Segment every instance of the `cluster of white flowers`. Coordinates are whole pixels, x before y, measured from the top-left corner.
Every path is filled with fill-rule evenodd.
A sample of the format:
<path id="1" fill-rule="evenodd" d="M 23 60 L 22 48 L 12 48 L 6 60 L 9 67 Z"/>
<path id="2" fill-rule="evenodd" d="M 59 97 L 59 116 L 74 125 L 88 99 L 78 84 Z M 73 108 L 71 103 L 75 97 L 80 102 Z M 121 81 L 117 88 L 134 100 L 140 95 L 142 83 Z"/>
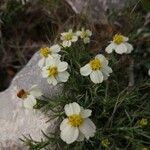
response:
<path id="1" fill-rule="evenodd" d="M 47 79 L 48 84 L 52 84 L 54 86 L 59 83 L 68 81 L 70 75 L 67 70 L 68 68 L 68 63 L 64 61 L 61 61 L 61 56 L 62 55 L 58 54 L 61 50 L 63 48 L 69 47 L 79 39 L 79 38 L 86 44 L 90 42 L 90 37 L 92 36 L 92 32 L 83 28 L 81 30 L 74 33 L 71 28 L 68 32 L 61 33 L 61 38 L 62 43 L 54 45 L 50 47 L 42 47 L 39 53 L 41 57 L 37 65 L 41 68 L 42 77 Z M 70 144 L 76 141 L 83 141 L 85 137 L 87 140 L 91 137 L 93 137 L 96 131 L 96 127 L 93 122 L 89 119 L 92 111 L 89 109 L 85 109 L 75 102 L 65 105 L 64 109 L 67 116 L 67 118 L 63 120 L 60 126 L 61 135 L 61 139 L 68 144 Z M 80 68 L 80 74 L 83 76 L 90 76 L 91 81 L 96 84 L 101 83 L 105 80 L 107 80 L 112 70 L 108 65 L 108 61 L 103 54 L 98 54 L 92 59 L 84 66 Z M 114 49 L 116 53 L 121 54 L 126 53 L 130 53 L 133 49 L 132 45 L 127 42 L 128 38 L 120 34 L 116 34 L 113 38 L 110 45 L 107 46 L 106 51 L 108 53 L 112 53 Z M 18 92 L 17 96 L 23 100 L 24 107 L 30 109 L 34 107 L 37 103 L 36 99 L 43 95 L 37 88 L 37 86 L 33 86 L 30 90 L 27 91 L 23 89 Z"/>
<path id="2" fill-rule="evenodd" d="M 38 63 L 38 65 L 40 68 L 42 73 L 42 77 L 47 79 L 47 82 L 55 86 L 57 83 L 66 82 L 69 78 L 69 74 L 67 71 L 68 67 L 68 63 L 64 61 L 61 61 L 61 56 L 62 55 L 58 54 L 61 50 L 61 47 L 70 47 L 72 44 L 72 42 L 76 42 L 79 38 L 79 37 L 84 40 L 82 41 L 86 44 L 90 42 L 90 37 L 92 34 L 93 33 L 89 30 L 86 30 L 82 28 L 81 31 L 78 31 L 75 33 L 74 34 L 71 28 L 68 32 L 61 33 L 61 38 L 62 42 L 60 45 L 58 44 L 48 47 L 46 46 L 41 48 L 39 52 L 39 54 L 41 58 Z M 23 100 L 23 104 L 25 108 L 29 109 L 34 108 L 34 107 L 37 103 L 37 101 L 36 99 L 41 96 L 42 96 L 42 94 L 38 88 L 37 90 L 37 85 L 34 85 L 32 88 L 27 91 L 23 89 L 20 90 L 17 94 L 17 96 Z"/>
<path id="3" fill-rule="evenodd" d="M 69 77 L 69 73 L 66 71 L 68 67 L 68 63 L 64 61 L 59 60 L 61 59 L 61 55 L 60 55 L 57 53 L 61 51 L 61 47 L 57 44 L 55 45 L 54 45 L 50 47 L 42 47 L 40 50 L 40 54 L 41 58 L 38 64 L 42 71 L 42 74 L 43 78 L 47 78 L 47 81 L 49 84 L 56 85 L 58 84 L 56 83 L 65 82 L 67 81 Z"/>
<path id="4" fill-rule="evenodd" d="M 92 34 L 93 33 L 89 30 L 85 30 L 83 27 L 81 30 L 82 31 L 78 31 L 75 33 L 74 33 L 71 28 L 68 32 L 61 33 L 61 37 L 62 43 L 59 45 L 57 44 L 50 47 L 43 47 L 41 48 L 39 53 L 40 53 L 41 58 L 38 64 L 42 71 L 42 74 L 43 78 L 47 78 L 47 81 L 49 84 L 56 85 L 61 82 L 66 82 L 69 78 L 69 73 L 67 72 L 68 64 L 67 62 L 63 61 L 61 61 L 61 55 L 57 54 L 61 51 L 61 48 L 70 47 L 72 44 L 72 42 L 76 42 L 79 38 L 79 37 L 84 40 L 82 41 L 86 44 L 90 42 L 90 37 Z"/>
<path id="5" fill-rule="evenodd" d="M 89 30 L 87 29 L 86 31 L 83 27 L 81 30 L 82 31 L 78 31 L 73 33 L 72 29 L 71 29 L 67 32 L 61 33 L 61 38 L 60 38 L 62 41 L 62 46 L 65 47 L 70 47 L 72 44 L 72 42 L 76 42 L 79 38 L 80 37 L 86 45 L 88 43 L 90 42 L 90 37 L 92 36 L 92 32 Z"/>
<path id="6" fill-rule="evenodd" d="M 44 67 L 45 66 L 47 61 L 51 58 L 60 58 L 61 56 L 57 53 L 60 52 L 61 48 L 57 43 L 56 45 L 54 45 L 50 47 L 43 47 L 40 49 L 40 53 L 41 59 L 38 64 L 40 68 Z"/>

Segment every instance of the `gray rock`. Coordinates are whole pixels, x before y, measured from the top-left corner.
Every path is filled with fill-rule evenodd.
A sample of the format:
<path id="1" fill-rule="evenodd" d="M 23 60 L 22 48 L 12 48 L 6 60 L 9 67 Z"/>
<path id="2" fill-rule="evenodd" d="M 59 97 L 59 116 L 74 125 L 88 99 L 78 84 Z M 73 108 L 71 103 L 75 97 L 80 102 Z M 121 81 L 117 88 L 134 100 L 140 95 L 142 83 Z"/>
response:
<path id="1" fill-rule="evenodd" d="M 66 0 L 67 3 L 71 6 L 75 13 L 79 14 L 82 13 L 85 15 L 86 15 L 87 19 L 88 19 L 94 23 L 98 23 L 105 24 L 107 23 L 107 18 L 105 14 L 106 10 L 109 9 L 113 9 L 113 7 L 116 11 L 116 9 L 120 9 L 124 7 L 125 5 L 126 0 Z"/>
<path id="2" fill-rule="evenodd" d="M 32 138 L 36 140 L 40 140 L 42 136 L 41 130 L 45 131 L 49 130 L 53 131 L 55 126 L 55 121 L 50 121 L 52 122 L 46 123 L 46 122 L 48 118 L 38 110 L 29 110 L 24 108 L 21 100 L 17 98 L 16 93 L 19 90 L 23 88 L 24 89 L 29 89 L 32 85 L 37 84 L 39 88 L 45 96 L 52 97 L 57 94 L 61 93 L 62 86 L 61 85 L 57 86 L 52 86 L 47 83 L 46 80 L 41 77 L 41 74 L 40 69 L 37 65 L 38 59 L 39 61 L 39 57 L 38 53 L 36 53 L 29 62 L 16 76 L 13 80 L 9 88 L 5 91 L 0 93 L 0 149 L 9 150 L 14 150 L 23 149 L 22 144 L 22 142 L 18 139 L 23 137 L 21 136 L 23 135 L 27 136 L 30 134 Z"/>

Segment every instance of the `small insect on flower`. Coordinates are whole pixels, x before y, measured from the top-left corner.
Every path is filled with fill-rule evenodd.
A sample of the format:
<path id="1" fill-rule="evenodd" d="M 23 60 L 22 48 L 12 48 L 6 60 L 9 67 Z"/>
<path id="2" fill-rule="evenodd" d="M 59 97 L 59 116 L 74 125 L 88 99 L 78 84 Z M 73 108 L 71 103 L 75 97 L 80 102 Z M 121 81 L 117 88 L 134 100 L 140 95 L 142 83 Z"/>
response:
<path id="1" fill-rule="evenodd" d="M 112 73 L 112 69 L 108 66 L 108 61 L 103 55 L 99 54 L 87 64 L 81 68 L 80 67 L 80 71 L 81 75 L 86 76 L 90 75 L 90 79 L 96 84 L 98 83 L 102 83 L 104 81 L 102 80 L 107 80 L 109 76 L 110 73 Z"/>
<path id="2" fill-rule="evenodd" d="M 101 145 L 104 147 L 109 147 L 107 146 L 111 144 L 110 143 L 108 139 L 107 138 L 103 138 L 101 141 Z"/>
<path id="3" fill-rule="evenodd" d="M 86 31 L 83 27 L 81 30 L 82 31 L 77 31 L 77 35 L 82 39 L 84 40 L 82 41 L 86 44 L 90 42 L 90 36 L 92 36 L 92 32 L 89 30 L 87 29 Z"/>
<path id="4" fill-rule="evenodd" d="M 96 131 L 96 128 L 94 124 L 89 118 L 91 115 L 91 113 L 92 111 L 88 109 L 83 109 L 78 103 L 74 102 L 75 103 L 72 103 L 65 105 L 64 109 L 67 116 L 67 118 L 63 120 L 61 124 L 60 125 L 61 135 L 61 139 L 68 144 L 70 144 L 76 141 L 83 141 L 85 137 L 87 140 L 91 137 L 93 137 Z"/>
<path id="5" fill-rule="evenodd" d="M 133 46 L 127 42 L 129 39 L 129 38 L 124 36 L 120 34 L 115 34 L 113 37 L 113 41 L 111 41 L 111 43 L 106 47 L 105 51 L 108 53 L 112 53 L 114 49 L 116 53 L 121 54 L 125 53 L 128 54 L 132 52 L 133 48 Z"/>
<path id="6" fill-rule="evenodd" d="M 73 34 L 72 29 L 71 29 L 67 32 L 61 33 L 61 40 L 63 41 L 62 44 L 63 47 L 70 47 L 72 43 L 72 42 L 76 42 L 78 40 L 78 36 L 74 33 Z"/>
<path id="7" fill-rule="evenodd" d="M 66 71 L 68 67 L 68 63 L 64 61 L 61 62 L 59 58 L 49 58 L 46 63 L 46 67 L 45 65 L 42 69 L 42 74 L 43 78 L 47 78 L 47 82 L 50 84 L 55 85 L 60 82 L 65 82 L 67 81 L 69 77 L 69 73 Z"/>
<path id="8" fill-rule="evenodd" d="M 60 52 L 61 49 L 59 45 L 55 44 L 57 45 L 54 45 L 50 47 L 43 47 L 41 48 L 39 54 L 40 52 L 41 59 L 39 61 L 38 66 L 41 68 L 45 65 L 47 60 L 49 57 L 53 57 L 58 58 L 56 57 L 60 58 L 61 56 L 57 53 Z"/>
<path id="9" fill-rule="evenodd" d="M 140 119 L 142 120 L 138 120 L 138 123 L 137 121 L 138 126 L 142 127 L 147 126 L 148 122 L 148 120 L 144 118 Z"/>
<path id="10" fill-rule="evenodd" d="M 37 85 L 33 85 L 30 89 L 26 91 L 27 90 L 21 89 L 19 92 L 18 90 L 17 97 L 23 100 L 23 104 L 25 108 L 29 109 L 33 109 L 33 108 L 37 103 L 37 102 L 36 98 L 41 97 L 39 96 L 43 96 L 42 95 L 41 91 L 37 88 Z"/>

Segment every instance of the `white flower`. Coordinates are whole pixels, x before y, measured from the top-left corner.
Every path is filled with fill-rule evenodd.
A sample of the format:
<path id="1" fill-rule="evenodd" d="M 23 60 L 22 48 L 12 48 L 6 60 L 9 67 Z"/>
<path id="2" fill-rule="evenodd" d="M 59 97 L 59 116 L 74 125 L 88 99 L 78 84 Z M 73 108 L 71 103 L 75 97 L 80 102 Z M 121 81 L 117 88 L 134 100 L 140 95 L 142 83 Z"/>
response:
<path id="1" fill-rule="evenodd" d="M 72 29 L 71 29 L 67 32 L 61 33 L 61 40 L 63 41 L 62 44 L 63 47 L 70 47 L 72 43 L 72 42 L 76 42 L 78 40 L 78 36 L 72 32 Z"/>
<path id="2" fill-rule="evenodd" d="M 58 59 L 54 58 L 49 58 L 48 60 L 47 58 L 46 66 L 42 68 L 42 74 L 43 78 L 47 78 L 47 82 L 50 84 L 56 85 L 57 83 L 61 82 L 65 82 L 67 81 L 69 77 L 69 73 L 66 71 L 68 67 L 68 63 L 64 61 L 61 62 L 60 59 L 56 58 Z"/>
<path id="3" fill-rule="evenodd" d="M 150 68 L 148 71 L 148 75 L 150 76 Z"/>
<path id="4" fill-rule="evenodd" d="M 88 117 L 90 117 L 92 111 L 88 109 L 83 109 L 83 107 L 79 107 L 81 106 L 75 102 L 73 103 L 72 103 L 65 105 L 64 109 L 67 116 L 67 118 L 63 120 L 60 126 L 61 134 L 61 139 L 68 144 L 70 144 L 76 141 L 82 141 L 85 139 L 83 138 L 90 139 L 88 138 L 93 137 L 96 131 L 96 128 L 94 124 Z"/>
<path id="5" fill-rule="evenodd" d="M 89 30 L 87 29 L 86 31 L 83 27 L 81 30 L 82 31 L 77 31 L 77 35 L 82 39 L 84 40 L 82 41 L 86 44 L 90 42 L 90 38 L 88 37 L 92 36 L 92 32 Z"/>
<path id="6" fill-rule="evenodd" d="M 38 64 L 41 69 L 44 65 L 45 65 L 48 58 L 51 57 L 55 57 L 56 59 L 56 57 L 60 58 L 61 57 L 58 53 L 61 49 L 59 45 L 55 44 L 57 45 L 54 45 L 50 47 L 42 47 L 40 50 L 40 56 L 43 58 L 40 59 Z"/>
<path id="7" fill-rule="evenodd" d="M 110 73 L 112 73 L 112 69 L 108 66 L 108 61 L 103 55 L 99 54 L 97 55 L 96 56 L 96 57 L 87 64 L 84 67 L 80 68 L 80 71 L 81 75 L 86 76 L 90 75 L 90 80 L 91 78 L 92 82 L 96 83 L 100 83 L 104 81 L 102 80 L 107 80 Z"/>
<path id="8" fill-rule="evenodd" d="M 23 103 L 24 107 L 28 109 L 32 109 L 37 103 L 36 97 L 37 98 L 41 96 L 42 96 L 42 94 L 40 90 L 38 89 L 37 85 L 33 85 L 30 89 L 26 91 L 27 90 L 22 89 L 17 93 L 17 97 L 21 98 L 22 100 L 23 98 Z"/>
<path id="9" fill-rule="evenodd" d="M 125 53 L 128 54 L 132 52 L 133 48 L 133 46 L 126 41 L 130 40 L 126 37 L 120 34 L 115 34 L 113 38 L 113 42 L 112 40 L 111 43 L 106 47 L 105 51 L 108 53 L 112 53 L 113 51 L 114 49 L 116 53 L 121 54 Z"/>

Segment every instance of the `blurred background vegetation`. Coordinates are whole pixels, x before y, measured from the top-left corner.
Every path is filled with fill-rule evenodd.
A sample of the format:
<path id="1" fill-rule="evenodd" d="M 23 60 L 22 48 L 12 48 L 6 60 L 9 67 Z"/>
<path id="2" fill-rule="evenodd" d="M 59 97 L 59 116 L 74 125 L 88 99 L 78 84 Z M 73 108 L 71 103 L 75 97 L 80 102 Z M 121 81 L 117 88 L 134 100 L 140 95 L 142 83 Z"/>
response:
<path id="1" fill-rule="evenodd" d="M 106 46 L 111 39 L 113 34 L 117 32 L 120 32 L 125 35 L 130 37 L 130 41 L 134 46 L 134 52 L 132 52 L 131 56 L 123 56 L 119 57 L 118 63 L 121 63 L 123 67 L 129 67 L 131 72 L 125 73 L 130 75 L 134 77 L 129 77 L 129 80 L 134 78 L 137 83 L 148 78 L 148 70 L 150 67 L 150 47 L 149 49 L 150 35 L 149 29 L 150 21 L 150 15 L 149 11 L 150 7 L 150 3 L 149 0 L 133 1 L 135 0 L 127 0 L 124 8 L 120 10 L 110 9 L 106 10 L 106 17 L 108 21 L 107 23 L 97 23 L 91 22 L 83 15 L 79 15 L 75 13 L 65 0 L 37 0 L 33 1 L 17 0 L 1 0 L 0 3 L 0 91 L 2 91 L 8 87 L 12 79 L 15 75 L 28 61 L 32 56 L 42 45 L 49 44 L 53 44 L 57 40 L 60 33 L 71 28 L 79 28 L 83 26 L 88 28 L 92 30 L 93 34 L 92 41 L 90 45 L 92 51 L 96 51 L 97 49 L 103 51 Z M 121 67 L 117 69 L 120 71 Z"/>

